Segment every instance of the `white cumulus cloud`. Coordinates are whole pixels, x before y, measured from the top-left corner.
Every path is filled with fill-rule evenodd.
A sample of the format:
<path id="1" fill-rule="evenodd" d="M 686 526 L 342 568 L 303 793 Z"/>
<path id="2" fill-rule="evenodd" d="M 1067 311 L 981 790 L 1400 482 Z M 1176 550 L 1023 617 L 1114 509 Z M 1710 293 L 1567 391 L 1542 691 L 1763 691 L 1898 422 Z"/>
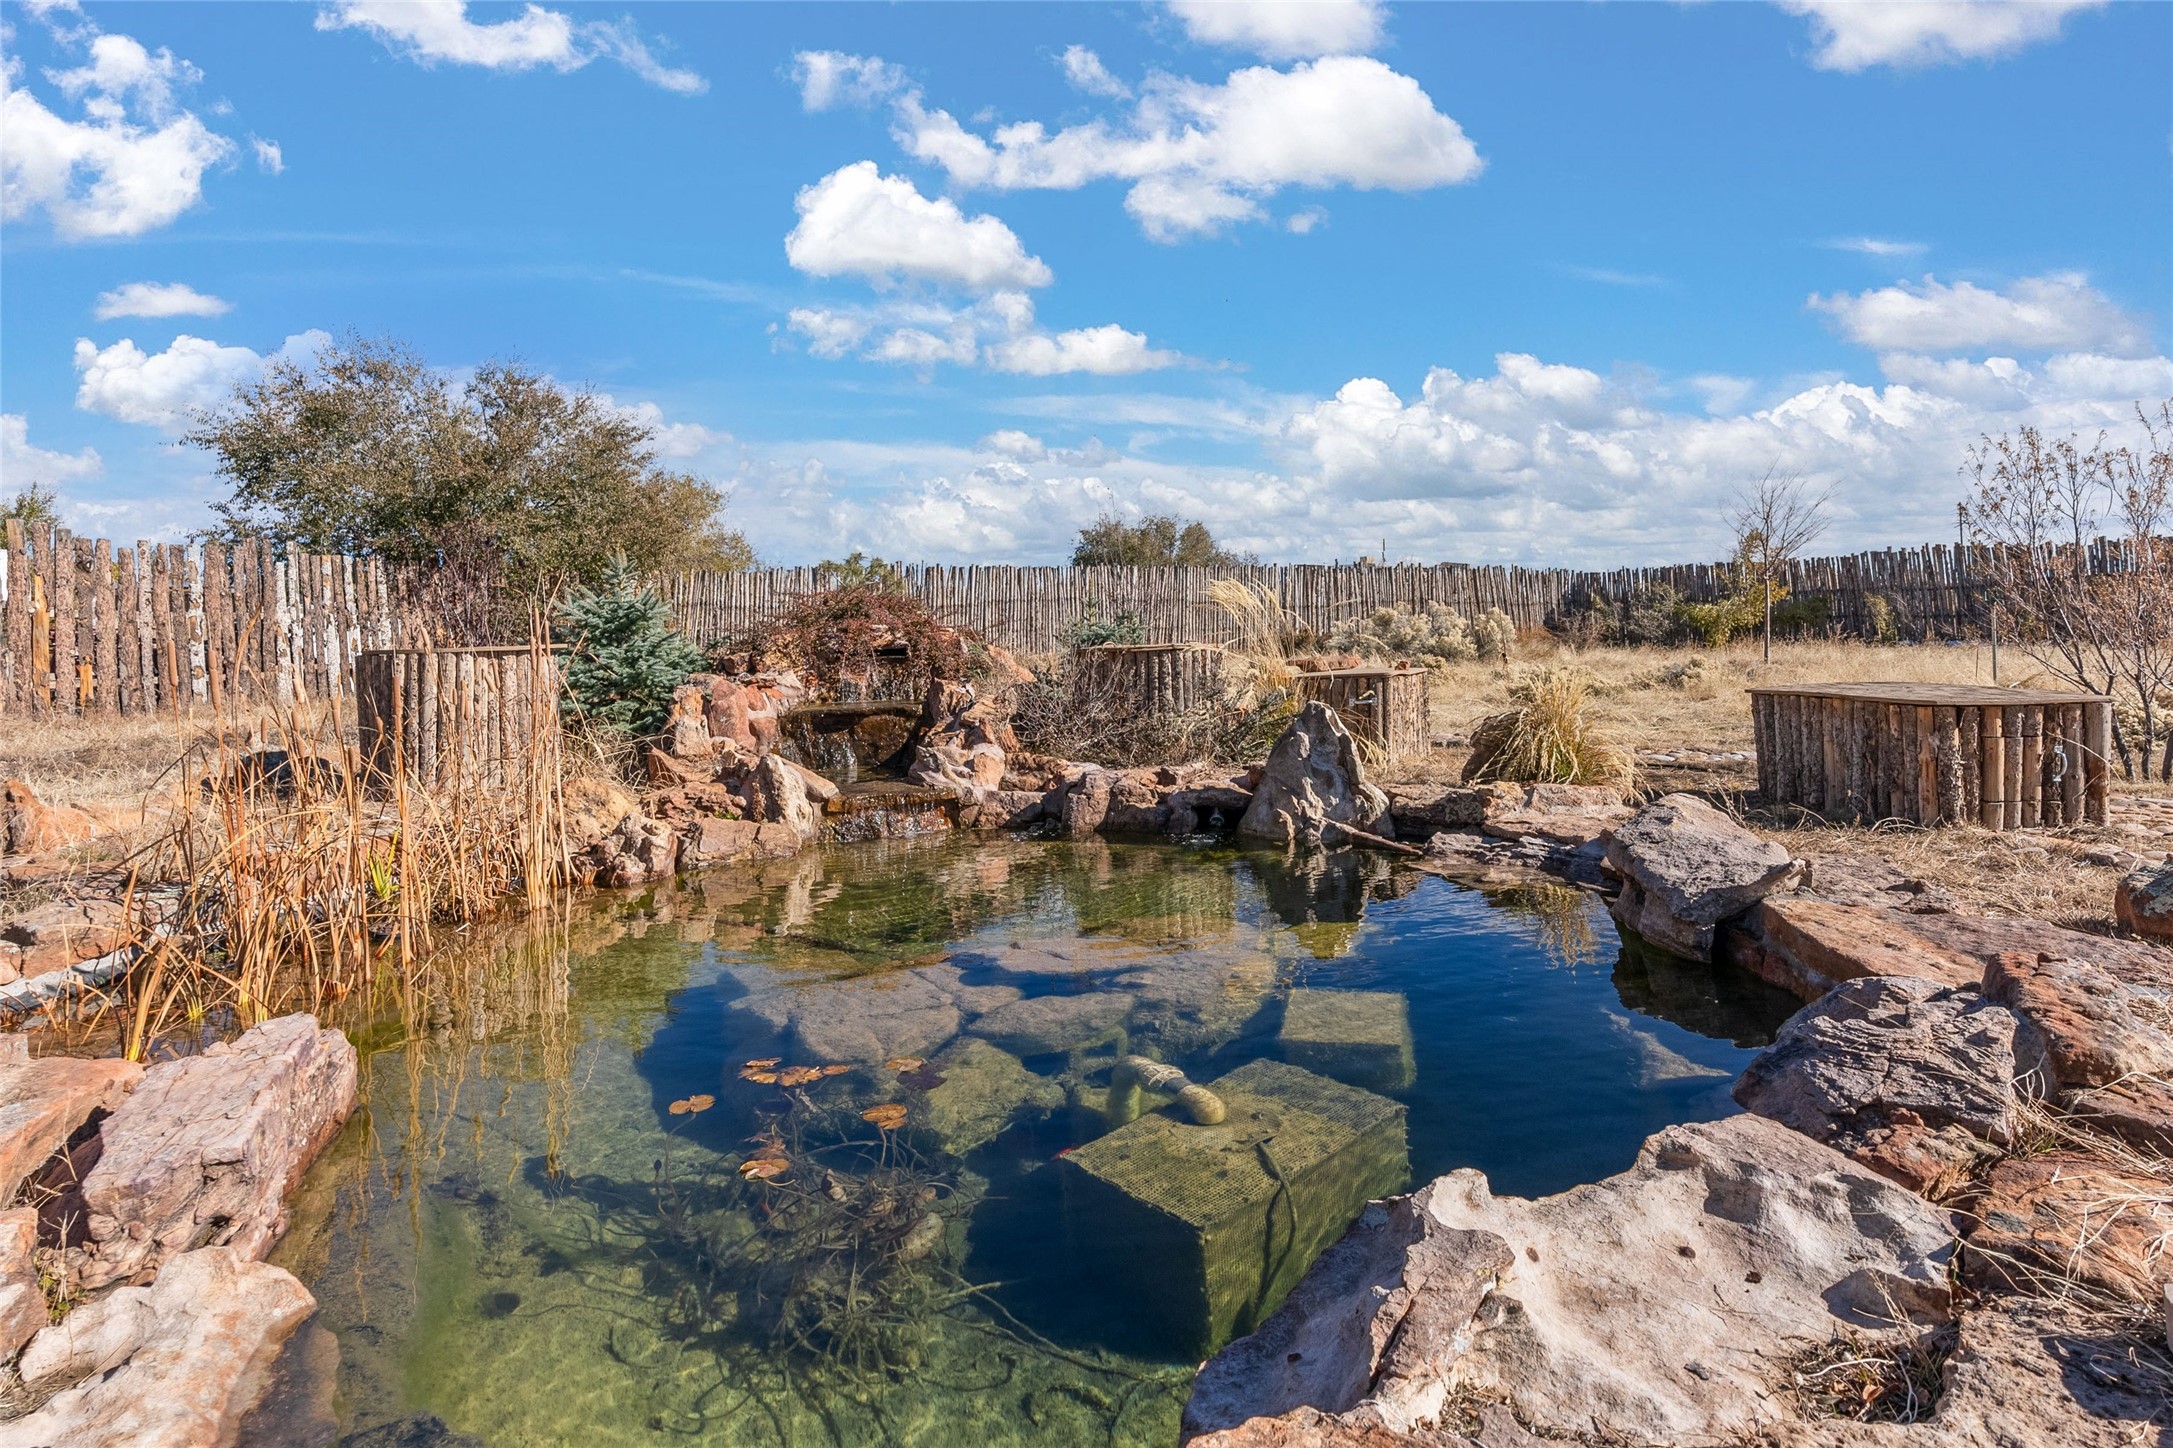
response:
<path id="1" fill-rule="evenodd" d="M 284 172 L 283 150 L 278 143 L 260 137 L 250 136 L 250 143 L 260 170 L 276 176 Z"/>
<path id="2" fill-rule="evenodd" d="M 1128 99 L 1132 93 L 1129 86 L 1109 72 L 1097 53 L 1084 45 L 1072 44 L 1061 54 L 1059 62 L 1067 80 L 1074 88 L 1086 94 L 1115 99 Z"/>
<path id="3" fill-rule="evenodd" d="M 1200 43 L 1249 51 L 1274 61 L 1369 51 L 1380 42 L 1385 15 L 1379 0 L 1169 0 L 1169 10 L 1177 17 L 1190 38 Z"/>
<path id="4" fill-rule="evenodd" d="M 2069 14 L 2101 6 L 2105 0 L 1778 0 L 1785 10 L 1811 18 L 1811 32 L 1817 44 L 1812 63 L 1820 69 L 1854 72 L 1880 65 L 1908 69 L 2003 57 L 2057 36 Z"/>
<path id="5" fill-rule="evenodd" d="M 2034 351 L 2096 349 L 2129 355 L 2148 346 L 2144 327 L 2075 272 L 2019 278 L 2003 289 L 1988 289 L 1966 281 L 1946 285 L 1929 276 L 1920 283 L 1904 283 L 1854 294 L 1812 295 L 1806 305 L 1833 318 L 1845 337 L 1880 351 L 1949 352 L 2005 347 Z"/>
<path id="6" fill-rule="evenodd" d="M 1263 66 L 1238 70 L 1218 85 L 1156 72 L 1146 78 L 1135 101 L 1113 118 L 1101 117 L 1053 132 L 1033 120 L 1001 125 L 984 135 L 925 102 L 924 94 L 877 59 L 822 53 L 799 57 L 804 94 L 815 94 L 810 77 L 821 76 L 829 104 L 890 102 L 894 137 L 911 157 L 942 167 L 956 187 L 1000 190 L 1075 189 L 1103 179 L 1130 182 L 1125 205 L 1152 238 L 1167 240 L 1215 232 L 1236 222 L 1266 219 L 1265 200 L 1290 187 L 1419 190 L 1471 181 L 1484 167 L 1477 150 L 1454 119 L 1440 112 L 1418 82 L 1367 56 L 1331 55 L 1282 70 Z M 844 85 L 836 76 L 884 76 L 880 85 Z"/>
<path id="7" fill-rule="evenodd" d="M 184 283 L 129 282 L 99 295 L 93 314 L 99 321 L 124 317 L 219 316 L 231 310 L 231 304 L 217 297 L 201 293 Z"/>
<path id="8" fill-rule="evenodd" d="M 69 240 L 138 235 L 168 224 L 201 200 L 204 172 L 229 157 L 234 143 L 210 130 L 193 112 L 178 108 L 177 92 L 199 78 L 195 69 L 163 48 L 154 54 L 126 35 L 96 35 L 89 40 L 89 60 L 82 67 L 48 72 L 48 79 L 81 110 L 80 118 L 65 118 L 21 85 L 21 64 L 11 56 L 0 62 L 0 217 L 13 222 L 43 211 L 58 235 Z"/>
<path id="9" fill-rule="evenodd" d="M 795 203 L 800 219 L 785 240 L 787 259 L 794 268 L 815 276 L 855 275 L 880 284 L 908 278 L 984 290 L 1045 286 L 1053 279 L 1047 265 L 1027 253 L 1019 238 L 1000 219 L 986 214 L 967 217 L 949 198 L 924 198 L 909 178 L 881 175 L 873 160 L 842 167 L 800 192 Z"/>
<path id="10" fill-rule="evenodd" d="M 869 106 L 910 88 L 910 81 L 903 69 L 878 58 L 828 51 L 799 52 L 795 58 L 795 77 L 800 87 L 804 110 L 822 112 L 846 106 Z"/>
<path id="11" fill-rule="evenodd" d="M 517 14 L 499 21 L 479 22 L 469 17 L 465 0 L 340 0 L 320 11 L 315 21 L 318 30 L 362 29 L 419 63 L 450 62 L 509 72 L 545 68 L 568 73 L 603 57 L 623 65 L 645 81 L 676 93 L 693 94 L 706 90 L 707 82 L 694 71 L 669 67 L 658 61 L 629 21 L 575 21 L 565 13 L 529 3 Z"/>
<path id="12" fill-rule="evenodd" d="M 1048 334 L 1030 334 L 991 345 L 988 349 L 989 363 L 999 371 L 1039 376 L 1073 373 L 1125 375 L 1172 366 L 1181 360 L 1178 353 L 1152 348 L 1143 334 L 1126 330 L 1115 323 Z"/>
<path id="13" fill-rule="evenodd" d="M 94 448 L 87 447 L 72 454 L 37 447 L 29 442 L 26 414 L 0 414 L 0 477 L 4 477 L 10 493 L 36 486 L 50 488 L 99 476 L 103 469 L 102 459 Z"/>
<path id="14" fill-rule="evenodd" d="M 216 407 L 238 385 L 253 381 L 262 374 L 266 357 L 245 346 L 227 346 L 182 333 L 163 351 L 148 354 L 128 338 L 101 349 L 88 339 L 77 339 L 73 363 L 80 377 L 75 406 L 124 421 L 178 433 L 190 425 L 196 410 Z M 327 333 L 315 330 L 290 336 L 274 356 L 298 357 L 315 351 L 331 341 Z"/>

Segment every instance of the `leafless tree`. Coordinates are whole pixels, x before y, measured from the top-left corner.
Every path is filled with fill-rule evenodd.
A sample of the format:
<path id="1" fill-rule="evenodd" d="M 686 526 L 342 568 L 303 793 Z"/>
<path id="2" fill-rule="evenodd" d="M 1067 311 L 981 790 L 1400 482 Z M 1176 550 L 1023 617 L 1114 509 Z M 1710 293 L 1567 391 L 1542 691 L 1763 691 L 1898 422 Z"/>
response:
<path id="1" fill-rule="evenodd" d="M 2173 400 L 2152 411 L 2137 405 L 2140 437 L 2116 446 L 2102 433 L 2088 449 L 2075 439 L 2048 439 L 2034 428 L 1979 440 L 1962 469 L 1975 488 L 1968 515 L 1992 590 L 2033 658 L 2067 684 L 2115 697 L 2113 744 L 2128 777 L 2173 776 L 2173 741 L 2162 751 L 2158 742 L 2167 691 L 2173 687 L 2173 516 Z"/>
<path id="2" fill-rule="evenodd" d="M 1763 658 L 1771 661 L 1773 607 L 1777 598 L 1785 595 L 1786 570 L 1826 528 L 1822 511 L 1831 491 L 1813 488 L 1801 474 L 1780 471 L 1777 467 L 1769 468 L 1756 485 L 1740 494 L 1730 520 L 1735 539 L 1735 559 L 1746 576 L 1738 579 L 1737 588 L 1749 587 L 1763 611 Z"/>

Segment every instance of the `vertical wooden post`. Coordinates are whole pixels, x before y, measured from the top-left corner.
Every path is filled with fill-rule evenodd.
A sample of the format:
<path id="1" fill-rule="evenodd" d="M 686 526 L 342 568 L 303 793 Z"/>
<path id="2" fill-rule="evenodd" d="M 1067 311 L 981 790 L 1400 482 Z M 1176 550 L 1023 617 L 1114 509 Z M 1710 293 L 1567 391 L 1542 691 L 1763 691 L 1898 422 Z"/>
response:
<path id="1" fill-rule="evenodd" d="M 2071 827 L 2083 822 L 2087 770 L 2087 746 L 2084 734 L 2083 710 L 2081 705 L 2062 706 L 2062 735 L 2066 753 L 2066 770 L 2062 782 L 2062 807 L 2063 823 Z"/>
<path id="2" fill-rule="evenodd" d="M 1977 822 L 1981 817 L 1982 805 L 1981 780 L 1981 724 L 1983 711 L 1979 706 L 1965 705 L 1957 708 L 1958 739 L 1957 744 L 1962 789 L 1959 822 Z"/>
<path id="3" fill-rule="evenodd" d="M 1915 818 L 1920 825 L 1930 826 L 1939 822 L 1939 777 L 1935 710 L 1928 706 L 1919 706 L 1913 709 L 1916 753 L 1915 804 Z"/>
<path id="4" fill-rule="evenodd" d="M 2030 705 L 2022 708 L 2021 813 L 2020 827 L 2025 828 L 2041 828 L 2044 772 L 2044 711 L 2042 706 Z"/>
<path id="5" fill-rule="evenodd" d="M 0 632 L 0 643 L 5 645 L 8 669 L 0 693 L 0 712 L 32 712 L 37 706 L 31 659 L 31 570 L 25 531 L 19 519 L 12 517 L 5 520 L 4 540 L 7 551 L 7 594 L 4 627 Z"/>
<path id="6" fill-rule="evenodd" d="M 2003 764 L 2005 787 L 2002 829 L 2013 830 L 2021 828 L 2023 817 L 2024 768 L 2023 709 L 2018 706 L 2005 706 L 2002 711 L 2004 739 Z"/>
<path id="7" fill-rule="evenodd" d="M 120 701 L 117 655 L 118 633 L 117 585 L 112 545 L 109 540 L 98 539 L 93 546 L 93 568 L 90 592 L 93 634 L 93 682 L 97 707 L 107 712 L 118 712 Z"/>
<path id="8" fill-rule="evenodd" d="M 2006 767 L 2005 711 L 1997 705 L 1980 709 L 1982 742 L 1981 749 L 1981 823 L 1988 829 L 2001 830 L 2006 827 L 2005 813 L 2008 791 Z"/>
<path id="9" fill-rule="evenodd" d="M 2085 705 L 2086 764 L 2087 768 L 2086 787 L 2087 812 L 2090 822 L 2101 825 L 2108 823 L 2112 712 L 2110 702 L 2098 702 Z"/>

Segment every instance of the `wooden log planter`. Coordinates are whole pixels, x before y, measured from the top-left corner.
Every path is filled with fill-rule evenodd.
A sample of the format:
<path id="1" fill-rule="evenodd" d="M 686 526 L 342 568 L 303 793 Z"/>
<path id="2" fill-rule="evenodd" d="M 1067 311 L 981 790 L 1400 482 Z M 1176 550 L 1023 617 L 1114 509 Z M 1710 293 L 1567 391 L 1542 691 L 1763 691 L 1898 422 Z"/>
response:
<path id="1" fill-rule="evenodd" d="M 361 757 L 369 777 L 383 783 L 396 771 L 436 785 L 522 786 L 540 765 L 555 768 L 559 747 L 560 674 L 552 652 L 540 646 L 371 650 L 361 652 L 356 663 L 356 693 Z"/>
<path id="2" fill-rule="evenodd" d="M 1382 751 L 1385 763 L 1405 762 L 1423 756 L 1431 744 L 1430 703 L 1430 677 L 1426 669 L 1403 665 L 1370 665 L 1354 668 L 1299 674 L 1297 684 L 1300 699 L 1309 702 L 1317 699 L 1335 710 L 1355 738 Z"/>
<path id="3" fill-rule="evenodd" d="M 2106 822 L 2111 746 L 2111 700 L 2099 695 L 1942 684 L 1864 683 L 1765 687 L 1751 689 L 1760 793 L 1768 803 L 1792 803 L 1831 819 L 1864 823 L 1892 819 L 1928 826 L 1974 821 L 1990 829 L 2008 830 Z"/>
<path id="4" fill-rule="evenodd" d="M 1184 643 L 1144 645 L 1111 644 L 1084 646 L 1076 652 L 1082 686 L 1094 692 L 1126 701 L 1144 713 L 1173 716 L 1220 698 L 1225 653 L 1221 647 L 1209 644 Z"/>

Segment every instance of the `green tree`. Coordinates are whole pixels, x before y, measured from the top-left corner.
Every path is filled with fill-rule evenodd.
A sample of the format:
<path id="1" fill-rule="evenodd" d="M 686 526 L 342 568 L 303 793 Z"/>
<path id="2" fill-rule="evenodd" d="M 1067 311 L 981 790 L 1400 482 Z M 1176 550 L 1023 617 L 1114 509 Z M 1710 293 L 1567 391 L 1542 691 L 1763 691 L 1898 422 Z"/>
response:
<path id="1" fill-rule="evenodd" d="M 186 440 L 211 452 L 231 492 L 216 508 L 226 534 L 269 536 L 313 551 L 346 552 L 441 566 L 503 596 L 518 612 L 602 579 L 609 559 L 621 553 L 643 574 L 752 566 L 745 538 L 720 522 L 726 495 L 712 483 L 659 466 L 652 426 L 588 390 L 572 390 L 517 362 L 488 362 L 463 384 L 448 378 L 399 342 L 350 337 L 306 361 L 276 359 L 257 382 L 238 385 L 222 407 L 199 414 Z"/>
<path id="2" fill-rule="evenodd" d="M 46 526 L 57 526 L 60 522 L 57 493 L 49 487 L 35 482 L 16 493 L 8 505 L 0 508 L 0 523 L 10 520 L 18 521 L 26 530 Z"/>
<path id="3" fill-rule="evenodd" d="M 818 569 L 834 576 L 837 587 L 845 588 L 866 584 L 894 592 L 904 588 L 903 564 L 875 556 L 870 556 L 857 549 L 841 560 L 826 559 L 817 565 Z"/>
<path id="4" fill-rule="evenodd" d="M 1248 556 L 1238 555 L 1218 546 L 1206 526 L 1198 521 L 1183 521 L 1168 515 L 1148 515 L 1133 525 L 1106 514 L 1081 532 L 1071 560 L 1075 566 L 1234 566 L 1254 561 Z"/>
<path id="5" fill-rule="evenodd" d="M 569 711 L 586 723 L 641 736 L 663 728 L 673 694 L 704 661 L 699 650 L 674 628 L 667 605 L 641 581 L 641 575 L 623 552 L 607 560 L 601 582 L 594 588 L 576 588 L 559 611 L 557 638 L 568 647 L 564 669 Z"/>

